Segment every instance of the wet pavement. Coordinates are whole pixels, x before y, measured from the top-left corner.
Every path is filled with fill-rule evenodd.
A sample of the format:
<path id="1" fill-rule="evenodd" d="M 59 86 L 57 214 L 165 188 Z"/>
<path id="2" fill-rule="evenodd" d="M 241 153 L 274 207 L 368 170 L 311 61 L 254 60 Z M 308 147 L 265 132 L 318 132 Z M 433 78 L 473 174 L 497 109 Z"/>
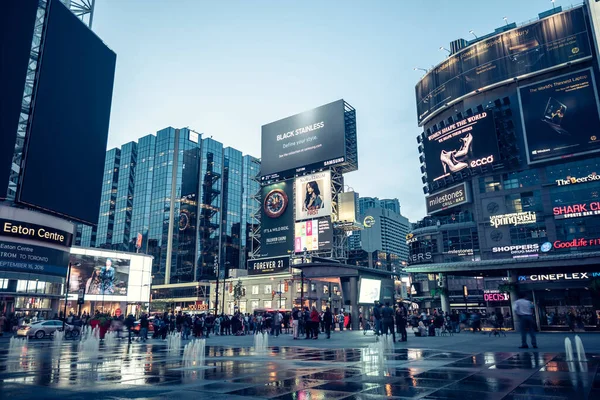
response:
<path id="1" fill-rule="evenodd" d="M 250 346 L 214 345 L 208 341 L 204 366 L 185 366 L 181 356 L 170 356 L 163 341 L 152 341 L 129 345 L 125 342 L 108 347 L 101 344 L 99 355 L 89 358 L 77 353 L 77 343 L 68 341 L 59 346 L 50 342 L 30 342 L 25 346 L 9 349 L 7 342 L 0 344 L 0 398 L 13 400 L 24 399 L 213 399 L 269 398 L 284 399 L 373 399 L 398 398 L 482 400 L 491 399 L 600 399 L 600 354 L 588 354 L 585 362 L 566 362 L 564 353 L 536 351 L 475 352 L 397 347 L 387 352 L 383 364 L 373 361 L 373 351 L 363 348 L 323 348 L 309 347 L 314 343 L 293 341 L 288 345 L 279 345 L 272 339 L 267 354 L 257 355 Z"/>

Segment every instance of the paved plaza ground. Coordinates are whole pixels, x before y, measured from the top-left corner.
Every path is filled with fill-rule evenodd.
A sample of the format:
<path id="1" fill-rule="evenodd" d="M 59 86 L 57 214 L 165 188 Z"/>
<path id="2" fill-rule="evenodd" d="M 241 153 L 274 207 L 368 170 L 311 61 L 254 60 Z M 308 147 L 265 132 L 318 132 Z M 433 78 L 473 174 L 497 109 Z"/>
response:
<path id="1" fill-rule="evenodd" d="M 78 353 L 76 342 L 66 340 L 60 347 L 48 340 L 40 341 L 30 340 L 26 346 L 9 348 L 9 338 L 0 338 L 0 398 L 5 399 L 183 399 L 246 399 L 265 398 L 288 399 L 373 399 L 398 398 L 483 400 L 490 399 L 600 399 L 600 334 L 580 334 L 585 347 L 587 361 L 566 362 L 564 346 L 565 334 L 540 334 L 538 338 L 539 349 L 519 350 L 520 337 L 510 332 L 506 337 L 490 337 L 486 334 L 463 333 L 449 337 L 409 338 L 408 343 L 396 343 L 395 348 L 385 352 L 383 362 L 374 362 L 373 351 L 366 348 L 376 341 L 372 334 L 364 336 L 362 332 L 335 332 L 330 340 L 322 336 L 317 340 L 293 340 L 287 335 L 269 339 L 269 348 L 266 354 L 256 353 L 253 348 L 253 337 L 212 337 L 208 339 L 204 366 L 190 367 L 183 364 L 181 355 L 169 355 L 165 341 L 156 340 L 128 345 L 126 340 L 109 347 L 101 343 L 99 356 L 88 358 Z"/>

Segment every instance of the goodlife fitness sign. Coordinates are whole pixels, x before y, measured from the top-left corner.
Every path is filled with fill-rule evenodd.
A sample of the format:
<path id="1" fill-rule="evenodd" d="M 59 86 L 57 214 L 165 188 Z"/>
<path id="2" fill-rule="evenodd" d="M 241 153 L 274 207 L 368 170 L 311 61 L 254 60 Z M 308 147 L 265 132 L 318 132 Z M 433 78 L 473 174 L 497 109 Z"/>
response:
<path id="1" fill-rule="evenodd" d="M 563 219 L 589 216 L 600 215 L 600 202 L 591 202 L 587 203 L 583 203 L 566 206 L 553 207 L 553 212 L 555 219 Z"/>

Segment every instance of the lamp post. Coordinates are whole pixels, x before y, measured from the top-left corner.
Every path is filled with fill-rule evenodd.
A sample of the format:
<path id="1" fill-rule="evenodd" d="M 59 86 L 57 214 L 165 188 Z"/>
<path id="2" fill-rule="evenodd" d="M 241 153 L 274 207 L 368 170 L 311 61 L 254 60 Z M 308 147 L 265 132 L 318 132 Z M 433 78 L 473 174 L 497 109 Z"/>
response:
<path id="1" fill-rule="evenodd" d="M 472 34 L 477 40 L 478 36 L 475 34 L 474 30 L 470 30 L 469 33 Z"/>
<path id="2" fill-rule="evenodd" d="M 451 51 L 443 46 L 441 46 L 440 45 L 439 50 L 444 50 L 448 52 L 450 55 L 451 53 Z"/>
<path id="3" fill-rule="evenodd" d="M 218 309 L 219 297 L 218 299 L 219 291 L 219 267 L 218 258 L 215 254 L 213 264 L 214 272 L 216 276 L 216 280 L 215 299 L 215 306 L 214 310 L 215 316 L 218 315 Z"/>
<path id="4" fill-rule="evenodd" d="M 503 17 L 503 19 L 508 27 L 508 24 L 509 26 L 508 21 L 507 17 Z"/>
<path id="5" fill-rule="evenodd" d="M 63 333 L 65 329 L 66 317 L 67 306 L 68 294 L 70 283 L 71 267 L 73 266 L 78 267 L 82 264 L 81 263 L 77 263 L 73 264 L 74 263 L 69 262 L 68 269 L 67 281 L 65 287 L 65 301 L 63 311 L 63 323 L 62 327 Z"/>

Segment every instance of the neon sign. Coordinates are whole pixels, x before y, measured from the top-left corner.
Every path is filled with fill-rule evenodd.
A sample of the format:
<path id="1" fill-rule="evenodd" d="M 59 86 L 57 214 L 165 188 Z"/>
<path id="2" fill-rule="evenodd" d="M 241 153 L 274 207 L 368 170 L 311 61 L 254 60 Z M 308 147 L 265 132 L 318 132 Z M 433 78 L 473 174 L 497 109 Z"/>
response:
<path id="1" fill-rule="evenodd" d="M 499 291 L 493 290 L 489 290 L 484 291 L 484 301 L 489 302 L 494 302 L 507 301 L 510 299 L 509 294 L 505 293 L 500 293 Z"/>
<path id="2" fill-rule="evenodd" d="M 531 211 L 526 211 L 528 212 L 510 213 L 512 214 L 494 215 L 490 216 L 490 225 L 497 229 L 499 226 L 510 225 L 514 225 L 514 226 L 533 223 L 537 221 L 536 213 Z"/>
<path id="3" fill-rule="evenodd" d="M 569 218 L 591 216 L 596 215 L 600 215 L 600 202 L 591 202 L 589 203 L 584 203 L 571 205 L 567 206 L 553 207 L 553 213 L 556 219 L 564 219 Z"/>

